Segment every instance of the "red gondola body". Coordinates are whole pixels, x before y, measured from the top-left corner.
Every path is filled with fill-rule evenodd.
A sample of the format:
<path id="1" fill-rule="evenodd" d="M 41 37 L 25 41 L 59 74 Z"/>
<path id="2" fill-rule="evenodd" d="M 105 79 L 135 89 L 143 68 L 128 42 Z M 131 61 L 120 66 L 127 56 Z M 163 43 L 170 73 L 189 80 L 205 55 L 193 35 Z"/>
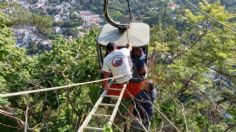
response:
<path id="1" fill-rule="evenodd" d="M 140 81 L 142 82 L 129 82 L 127 86 L 126 90 L 123 96 L 123 99 L 130 99 L 135 96 L 142 90 L 144 85 L 144 81 Z M 120 91 L 116 90 L 108 90 L 107 94 L 110 95 L 114 95 L 118 96 L 120 95 Z M 121 84 L 112 84 L 111 87 L 113 89 L 122 89 L 123 85 Z"/>

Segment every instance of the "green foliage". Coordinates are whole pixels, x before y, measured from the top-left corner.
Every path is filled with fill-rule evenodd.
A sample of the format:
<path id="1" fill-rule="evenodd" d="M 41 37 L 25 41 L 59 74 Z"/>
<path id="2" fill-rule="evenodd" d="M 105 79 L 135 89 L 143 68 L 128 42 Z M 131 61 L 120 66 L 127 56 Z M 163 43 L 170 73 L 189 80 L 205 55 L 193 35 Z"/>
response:
<path id="1" fill-rule="evenodd" d="M 234 83 L 236 83 L 235 76 L 235 51 L 236 37 L 234 33 L 208 17 L 198 12 L 193 12 L 189 9 L 185 10 L 181 9 L 173 11 L 166 8 L 167 1 L 146 1 L 138 3 L 132 0 L 132 10 L 137 14 L 141 14 L 143 20 L 153 25 L 152 30 L 149 51 L 151 59 L 150 74 L 150 78 L 154 80 L 159 91 L 158 101 L 155 106 L 182 131 L 223 131 L 228 129 L 236 121 L 235 94 L 233 89 L 227 88 L 217 85 L 212 79 L 213 74 L 219 74 L 228 78 Z M 97 63 L 96 46 L 97 30 L 90 30 L 86 36 L 73 41 L 60 37 L 55 37 L 51 50 L 32 57 L 27 56 L 25 50 L 15 46 L 15 41 L 8 26 L 29 24 L 37 26 L 39 30 L 47 34 L 52 23 L 50 17 L 46 17 L 36 14 L 32 14 L 19 9 L 16 16 L 13 15 L 7 19 L 6 15 L 0 14 L 0 89 L 2 93 L 44 88 L 88 81 L 99 79 L 99 68 Z M 69 89 L 42 93 L 32 94 L 27 96 L 10 98 L 7 100 L 0 98 L 0 108 L 12 113 L 12 117 L 0 116 L 1 123 L 18 127 L 24 127 L 18 123 L 20 118 L 24 123 L 24 116 L 27 103 L 30 105 L 29 113 L 29 127 L 36 131 L 73 131 L 80 126 L 93 106 L 102 91 L 100 84 L 93 84 L 89 85 L 79 86 Z M 206 1 L 199 3 L 199 8 L 224 23 L 230 26 L 236 25 L 231 19 L 235 14 L 227 12 L 219 3 L 212 3 L 210 4 Z M 152 120 L 152 129 L 167 131 L 176 131 L 157 110 L 155 114 Z M 111 15 L 117 19 L 127 13 L 127 8 L 118 1 L 111 1 L 118 4 L 111 4 Z M 98 8 L 90 2 L 102 5 L 99 1 L 81 1 L 80 2 L 89 6 L 94 10 L 101 13 L 101 7 Z M 111 126 L 105 125 L 104 131 L 113 131 Z M 67 27 L 73 26 L 76 23 L 68 21 Z M 122 126 L 123 121 L 117 120 L 116 122 L 118 126 Z M 32 48 L 32 52 L 36 52 L 35 44 L 31 44 Z M 11 131 L 14 129 L 2 127 L 7 131 Z M 157 13 L 151 7 L 161 7 L 156 9 Z M 72 35 L 73 29 L 68 34 Z M 175 19 L 172 14 L 176 15 Z M 123 109 L 121 112 L 127 111 Z"/>
<path id="2" fill-rule="evenodd" d="M 4 25 L 8 22 L 8 21 L 4 15 L 1 15 L 1 21 L 0 19 L 1 24 L 0 31 L 1 32 L 0 37 L 0 76 L 3 81 L 8 85 L 10 86 L 15 84 L 15 82 L 18 82 L 19 83 L 21 79 L 22 78 L 27 76 L 27 71 L 24 71 L 27 69 L 21 69 L 23 64 L 28 62 L 26 62 L 28 58 L 24 53 L 24 50 L 17 47 L 16 46 L 9 28 Z M 6 91 L 7 91 L 7 89 L 3 90 Z M 22 74 L 22 75 L 19 74 L 23 73 Z M 20 84 L 23 85 L 25 84 Z"/>
<path id="3" fill-rule="evenodd" d="M 105 126 L 104 124 L 103 131 L 104 132 L 113 132 L 111 125 L 107 124 Z"/>
<path id="4" fill-rule="evenodd" d="M 153 31 L 151 43 L 151 55 L 156 55 L 157 59 L 153 61 L 158 65 L 151 70 L 153 80 L 157 80 L 157 87 L 160 88 L 161 94 L 161 99 L 158 103 L 163 113 L 177 125 L 177 127 L 184 131 L 186 129 L 184 125 L 183 115 L 181 113 L 181 107 L 177 107 L 173 100 L 178 99 L 182 103 L 185 110 L 186 111 L 185 116 L 189 130 L 192 131 L 213 131 L 218 130 L 223 131 L 229 127 L 224 120 L 225 116 L 218 112 L 222 110 L 229 114 L 232 105 L 232 98 L 234 101 L 234 90 L 216 85 L 212 79 L 215 74 L 219 74 L 235 82 L 235 69 L 235 51 L 236 37 L 234 32 L 208 17 L 198 12 L 194 12 L 185 8 L 184 15 L 177 20 L 178 25 L 169 26 L 167 27 L 163 24 L 156 25 L 152 30 Z M 234 23 L 230 21 L 231 17 L 235 15 L 226 11 L 219 3 L 215 3 L 209 4 L 207 1 L 199 2 L 199 8 L 210 15 L 217 19 L 221 22 L 233 27 Z M 229 118 L 226 119 L 233 122 L 235 114 L 230 114 Z M 153 122 L 160 124 L 160 114 Z M 177 27 L 184 24 L 186 24 L 180 29 Z M 171 131 L 173 129 L 168 127 L 167 131 Z M 217 109 L 215 105 L 219 105 Z"/>
<path id="5" fill-rule="evenodd" d="M 9 103 L 6 99 L 0 98 L 0 106 L 10 105 L 9 104 Z"/>
<path id="6" fill-rule="evenodd" d="M 97 31 L 94 30 L 89 32 L 86 36 L 75 41 L 70 41 L 63 38 L 57 38 L 53 43 L 52 50 L 44 52 L 39 55 L 31 57 L 27 56 L 25 50 L 16 47 L 14 40 L 8 27 L 4 26 L 7 21 L 5 16 L 1 15 L 1 25 L 0 55 L 0 74 L 1 92 L 13 92 L 31 89 L 39 89 L 45 87 L 51 87 L 69 84 L 72 83 L 82 82 L 94 80 L 99 78 L 98 73 L 98 65 L 96 59 L 95 48 Z M 29 126 L 37 130 L 64 131 L 70 131 L 74 130 L 76 126 L 75 121 L 77 120 L 80 125 L 91 107 L 91 104 L 97 97 L 100 91 L 98 85 L 88 85 L 79 87 L 66 91 L 50 92 L 30 95 L 25 98 L 23 97 L 17 97 L 9 99 L 9 103 L 2 99 L 0 101 L 2 106 L 10 106 L 16 108 L 14 111 L 14 115 L 18 118 L 24 117 L 25 105 L 29 103 L 32 107 L 29 112 L 34 114 L 29 116 Z M 1 123 L 8 124 L 7 119 L 5 123 L 2 119 Z M 14 118 L 7 117 L 8 119 L 15 120 Z M 96 95 L 95 91 L 99 92 Z M 87 96 L 91 94 L 92 96 Z"/>

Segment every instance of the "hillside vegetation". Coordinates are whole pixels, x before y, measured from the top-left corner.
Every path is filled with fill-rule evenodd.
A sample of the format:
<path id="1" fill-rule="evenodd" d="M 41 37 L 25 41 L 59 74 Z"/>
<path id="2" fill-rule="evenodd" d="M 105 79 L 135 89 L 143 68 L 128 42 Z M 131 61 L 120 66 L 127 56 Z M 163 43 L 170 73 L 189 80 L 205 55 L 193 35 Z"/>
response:
<path id="1" fill-rule="evenodd" d="M 173 11 L 163 7 L 158 14 L 154 13 L 149 16 L 145 15 L 148 6 L 147 7 L 142 10 L 139 10 L 132 6 L 134 12 L 140 12 L 144 18 L 142 19 L 151 24 L 151 40 L 149 50 L 149 78 L 153 80 L 158 91 L 158 98 L 154 108 L 155 113 L 152 122 L 151 131 L 162 131 L 167 132 L 184 131 L 222 132 L 236 131 L 236 97 L 235 93 L 236 75 L 236 32 L 224 26 L 218 22 L 197 11 L 187 7 Z M 59 36 L 55 38 L 52 45 L 52 49 L 33 56 L 28 56 L 26 50 L 16 46 L 9 23 L 16 22 L 3 13 L 0 13 L 0 86 L 1 94 L 27 90 L 46 88 L 95 80 L 100 78 L 100 70 L 97 62 L 96 47 L 96 41 L 99 31 L 98 29 L 90 30 L 88 34 L 76 40 L 69 40 Z M 16 97 L 6 98 L 0 98 L 0 131 L 9 131 L 7 132 L 23 131 L 27 122 L 28 124 L 27 131 L 47 131 L 54 132 L 75 131 L 82 123 L 92 108 L 102 91 L 101 84 L 99 83 L 74 87 L 70 89 L 39 93 Z M 209 3 L 205 0 L 196 4 L 200 9 L 232 28 L 236 29 L 235 13 L 227 11 L 219 2 Z M 129 101 L 124 100 L 114 123 L 113 131 L 127 130 L 132 118 L 126 116 Z M 99 11 L 95 6 L 99 1 L 93 0 L 89 7 Z M 122 12 L 124 7 L 116 5 L 114 10 Z M 99 119 L 94 122 L 98 125 L 104 119 Z M 145 0 L 146 4 L 154 5 L 154 3 Z M 162 3 L 163 1 L 156 0 L 156 2 Z"/>

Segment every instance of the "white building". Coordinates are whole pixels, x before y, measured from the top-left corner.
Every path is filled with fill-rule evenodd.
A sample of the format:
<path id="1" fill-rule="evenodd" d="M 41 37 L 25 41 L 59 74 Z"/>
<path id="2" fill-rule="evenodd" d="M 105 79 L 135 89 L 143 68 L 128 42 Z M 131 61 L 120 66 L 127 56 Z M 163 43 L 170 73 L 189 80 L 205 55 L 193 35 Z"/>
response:
<path id="1" fill-rule="evenodd" d="M 62 16 L 59 14 L 58 14 L 54 16 L 54 22 L 62 22 Z"/>
<path id="2" fill-rule="evenodd" d="M 100 17 L 99 15 L 95 14 L 90 11 L 80 11 L 79 13 L 81 18 L 84 22 L 84 26 L 86 26 L 96 24 L 97 25 L 103 21 Z"/>

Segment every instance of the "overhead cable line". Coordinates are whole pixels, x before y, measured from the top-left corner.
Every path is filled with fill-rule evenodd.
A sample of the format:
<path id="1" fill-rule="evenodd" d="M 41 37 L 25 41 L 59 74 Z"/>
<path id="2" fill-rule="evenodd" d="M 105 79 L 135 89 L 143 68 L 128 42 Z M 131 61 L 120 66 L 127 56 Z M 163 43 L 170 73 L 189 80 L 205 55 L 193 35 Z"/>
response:
<path id="1" fill-rule="evenodd" d="M 184 0 L 188 3 L 193 7 L 199 11 L 203 14 L 217 22 L 222 25 L 233 31 L 235 34 L 236 30 L 236 29 L 218 20 L 214 17 L 203 11 L 192 3 L 188 0 Z"/>
<path id="2" fill-rule="evenodd" d="M 130 19 L 129 24 L 130 24 L 132 20 L 132 16 L 130 7 L 130 3 L 129 0 L 127 0 L 128 8 L 130 18 L 128 19 Z"/>
<path id="3" fill-rule="evenodd" d="M 44 92 L 48 91 L 52 91 L 62 89 L 69 88 L 77 86 L 85 85 L 89 84 L 96 83 L 112 79 L 112 80 L 114 79 L 121 78 L 126 76 L 128 75 L 120 75 L 118 76 L 112 77 L 104 79 L 92 81 L 85 82 L 83 83 L 79 83 L 68 85 L 60 86 L 56 87 L 48 88 L 33 90 L 24 91 L 11 93 L 4 94 L 0 94 L 0 97 L 10 97 L 24 95 L 34 93 Z"/>

